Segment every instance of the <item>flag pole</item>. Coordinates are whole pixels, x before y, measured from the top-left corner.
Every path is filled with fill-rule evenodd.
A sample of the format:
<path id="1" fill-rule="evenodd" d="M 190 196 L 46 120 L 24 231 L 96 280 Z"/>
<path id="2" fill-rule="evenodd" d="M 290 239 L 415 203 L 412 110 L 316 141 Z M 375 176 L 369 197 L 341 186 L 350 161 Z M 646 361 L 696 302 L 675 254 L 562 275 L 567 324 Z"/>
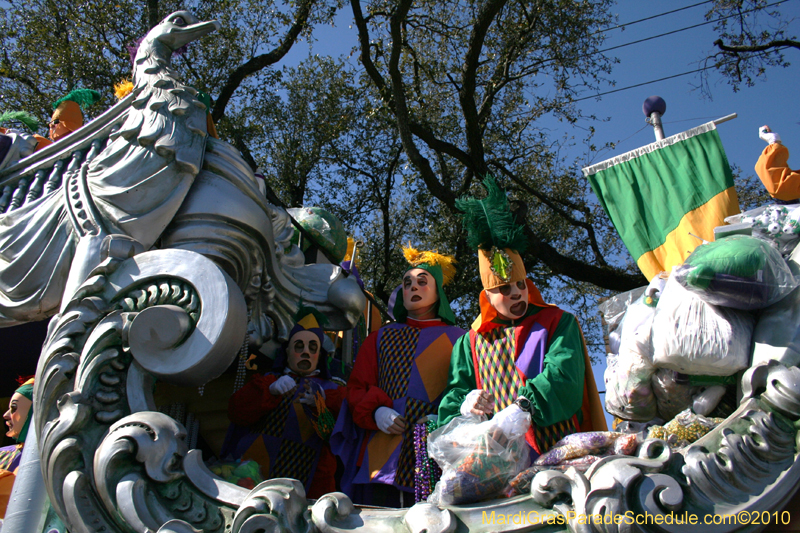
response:
<path id="1" fill-rule="evenodd" d="M 737 118 L 737 113 L 732 113 L 732 114 L 722 117 L 713 121 L 711 122 L 713 122 L 715 126 L 733 119 Z"/>

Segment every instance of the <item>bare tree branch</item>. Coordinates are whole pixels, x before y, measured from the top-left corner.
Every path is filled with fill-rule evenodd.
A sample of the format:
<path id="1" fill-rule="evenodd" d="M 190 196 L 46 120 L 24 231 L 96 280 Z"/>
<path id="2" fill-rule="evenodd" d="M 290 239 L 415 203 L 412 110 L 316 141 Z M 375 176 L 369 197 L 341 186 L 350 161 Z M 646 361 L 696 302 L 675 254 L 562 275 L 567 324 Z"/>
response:
<path id="1" fill-rule="evenodd" d="M 466 126 L 466 135 L 468 150 L 474 162 L 474 170 L 480 175 L 489 173 L 485 162 L 482 129 L 475 99 L 477 72 L 487 33 L 496 16 L 506 4 L 506 0 L 494 0 L 486 3 L 478 16 L 471 33 L 462 73 L 462 83 L 459 98 Z"/>
<path id="2" fill-rule="evenodd" d="M 724 52 L 738 53 L 755 52 L 759 52 L 768 50 L 772 50 L 780 48 L 789 47 L 800 49 L 800 41 L 788 40 L 789 39 L 779 40 L 775 40 L 759 45 L 737 45 L 733 46 L 724 44 L 721 38 L 712 43 Z"/>
<path id="3" fill-rule="evenodd" d="M 233 71 L 217 97 L 212 114 L 213 121 L 218 122 L 224 116 L 225 110 L 235 91 L 247 77 L 281 60 L 289 51 L 296 41 L 301 32 L 306 28 L 315 0 L 303 0 L 299 4 L 294 22 L 284 36 L 280 44 L 270 52 L 254 57 Z"/>

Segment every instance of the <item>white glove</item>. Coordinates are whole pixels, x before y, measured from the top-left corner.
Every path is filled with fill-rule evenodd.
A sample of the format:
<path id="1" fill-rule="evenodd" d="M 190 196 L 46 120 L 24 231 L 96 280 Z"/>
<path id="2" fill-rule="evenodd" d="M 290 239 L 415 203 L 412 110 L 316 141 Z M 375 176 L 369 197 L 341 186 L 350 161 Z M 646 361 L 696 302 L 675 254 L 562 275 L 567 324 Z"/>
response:
<path id="1" fill-rule="evenodd" d="M 385 433 L 389 433 L 388 430 L 393 424 L 396 418 L 400 416 L 398 412 L 391 408 L 383 406 L 376 409 L 374 416 L 376 424 L 381 431 Z"/>
<path id="2" fill-rule="evenodd" d="M 460 410 L 460 414 L 463 416 L 468 416 L 472 415 L 471 410 L 475 408 L 481 395 L 482 391 L 481 389 L 476 389 L 468 393 L 461 405 Z"/>
<path id="3" fill-rule="evenodd" d="M 501 430 L 506 437 L 510 439 L 519 437 L 527 432 L 531 425 L 531 418 L 530 414 L 522 410 L 518 404 L 511 404 L 500 412 L 496 413 L 492 419 L 492 423 Z"/>
<path id="4" fill-rule="evenodd" d="M 769 127 L 765 125 L 759 128 L 759 137 L 770 145 L 776 143 L 780 143 L 781 139 L 778 133 L 772 132 Z"/>
<path id="5" fill-rule="evenodd" d="M 296 383 L 293 378 L 287 375 L 284 375 L 271 384 L 269 388 L 270 393 L 276 396 L 280 396 L 285 394 L 292 390 L 296 385 Z"/>
<path id="6" fill-rule="evenodd" d="M 314 406 L 316 403 L 316 391 L 312 390 L 307 390 L 300 395 L 299 402 L 306 405 Z M 326 398 L 325 393 L 323 389 L 318 389 L 319 393 L 321 393 L 323 400 Z"/>

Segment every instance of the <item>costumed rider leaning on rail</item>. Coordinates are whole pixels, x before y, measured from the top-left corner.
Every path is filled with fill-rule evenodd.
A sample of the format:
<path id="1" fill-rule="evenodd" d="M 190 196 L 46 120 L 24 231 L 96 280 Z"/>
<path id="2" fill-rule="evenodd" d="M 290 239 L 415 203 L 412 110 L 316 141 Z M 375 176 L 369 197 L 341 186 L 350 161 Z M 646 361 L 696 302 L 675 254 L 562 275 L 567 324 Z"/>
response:
<path id="1" fill-rule="evenodd" d="M 452 257 L 428 251 L 421 252 L 409 246 L 403 250 L 409 266 L 403 277 L 402 286 L 395 291 L 396 301 L 389 306 L 397 322 L 386 325 L 368 336 L 358 353 L 348 384 L 348 410 L 342 409 L 331 442 L 334 452 L 342 458 L 345 468 L 341 489 L 357 503 L 390 506 L 408 506 L 414 502 L 415 470 L 414 425 L 429 416 L 436 414 L 445 387 L 452 346 L 465 331 L 453 325 L 455 318 L 443 288 L 455 275 Z"/>
<path id="2" fill-rule="evenodd" d="M 39 150 L 65 137 L 82 126 L 84 121 L 82 109 L 90 106 L 99 101 L 100 95 L 97 91 L 86 89 L 75 89 L 52 104 L 53 112 L 49 125 L 49 140 L 35 133 L 38 128 L 38 122 L 34 117 L 23 111 L 6 111 L 0 115 L 0 170 L 9 166 Z M 31 133 L 22 128 L 17 127 L 18 124 L 26 127 Z"/>
<path id="3" fill-rule="evenodd" d="M 580 327 L 573 315 L 543 301 L 541 294 L 528 278 L 520 254 L 525 248 L 524 228 L 516 223 L 505 194 L 490 176 L 483 182 L 490 194 L 484 199 L 467 198 L 458 201 L 457 206 L 463 212 L 470 245 L 478 248 L 479 270 L 484 289 L 480 295 L 481 314 L 472 325 L 471 331 L 457 342 L 453 349 L 447 390 L 439 408 L 439 424 L 446 424 L 458 415 L 483 414 L 491 416 L 524 397 L 531 413 L 532 425 L 526 436 L 533 460 L 566 435 L 580 431 L 607 430 L 605 420 Z"/>
<path id="4" fill-rule="evenodd" d="M 52 141 L 55 142 L 70 134 L 83 126 L 84 118 L 82 110 L 96 103 L 100 100 L 100 95 L 97 91 L 90 89 L 75 89 L 52 104 L 54 111 L 49 124 L 49 136 Z"/>

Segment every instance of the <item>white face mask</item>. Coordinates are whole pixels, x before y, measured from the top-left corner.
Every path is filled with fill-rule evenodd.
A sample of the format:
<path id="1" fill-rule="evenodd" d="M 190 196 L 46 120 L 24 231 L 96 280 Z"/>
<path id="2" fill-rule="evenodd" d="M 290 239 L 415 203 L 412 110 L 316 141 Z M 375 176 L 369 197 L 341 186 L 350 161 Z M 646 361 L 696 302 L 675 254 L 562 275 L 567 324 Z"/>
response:
<path id="1" fill-rule="evenodd" d="M 405 273 L 403 279 L 403 302 L 404 306 L 408 312 L 409 317 L 415 319 L 424 319 L 435 318 L 436 314 L 436 306 L 439 300 L 436 282 L 432 274 L 421 268 L 414 268 Z"/>
<path id="2" fill-rule="evenodd" d="M 320 341 L 316 334 L 310 331 L 299 331 L 291 337 L 287 346 L 287 365 L 291 371 L 304 376 L 313 373 L 317 368 L 321 347 Z"/>
<path id="3" fill-rule="evenodd" d="M 521 280 L 516 282 L 485 290 L 489 302 L 495 309 L 501 317 L 510 320 L 516 320 L 524 316 L 527 312 L 528 300 L 528 288 L 525 280 Z"/>

